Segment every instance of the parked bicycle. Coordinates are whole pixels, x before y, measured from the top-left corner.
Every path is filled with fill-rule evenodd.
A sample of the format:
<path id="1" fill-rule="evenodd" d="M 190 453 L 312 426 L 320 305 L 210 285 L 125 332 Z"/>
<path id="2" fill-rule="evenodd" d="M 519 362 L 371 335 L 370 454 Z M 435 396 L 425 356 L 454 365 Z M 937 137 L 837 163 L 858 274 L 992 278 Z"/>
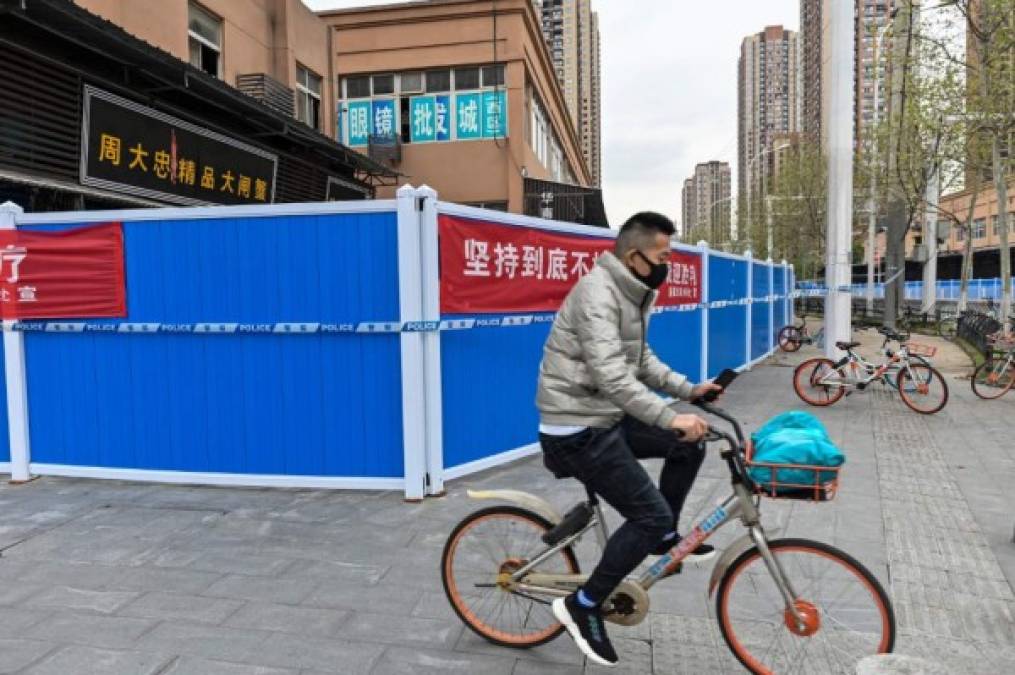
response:
<path id="1" fill-rule="evenodd" d="M 907 303 L 899 320 L 899 327 L 906 331 L 911 331 L 914 326 L 920 326 L 930 332 L 934 332 L 939 336 L 952 341 L 957 335 L 959 314 L 954 310 L 937 308 L 933 314 L 914 312 Z"/>
<path id="2" fill-rule="evenodd" d="M 997 334 L 987 337 L 987 342 L 989 346 L 988 357 L 974 372 L 970 382 L 973 392 L 980 398 L 990 400 L 999 398 L 1009 391 L 1015 383 L 1015 337 Z M 994 357 L 996 352 L 1004 354 L 998 358 Z"/>
<path id="3" fill-rule="evenodd" d="M 816 333 L 811 334 L 807 326 L 805 315 L 800 315 L 797 323 L 783 326 L 777 335 L 777 343 L 784 352 L 796 352 L 805 344 L 815 344 L 821 349 L 824 345 L 824 325 Z"/>
<path id="4" fill-rule="evenodd" d="M 794 372 L 793 385 L 798 396 L 810 405 L 828 406 L 857 390 L 862 391 L 876 381 L 897 389 L 903 401 L 910 409 L 922 414 L 934 414 L 946 405 L 949 393 L 944 377 L 925 359 L 934 355 L 937 351 L 932 347 L 909 342 L 909 335 L 881 327 L 879 331 L 885 338 L 881 348 L 888 360 L 879 364 L 868 361 L 854 351 L 860 342 L 837 342 L 835 346 L 847 353 L 838 363 L 823 357 L 809 359 L 798 365 Z M 901 346 L 895 351 L 888 348 L 888 342 L 896 341 Z"/>
<path id="5" fill-rule="evenodd" d="M 652 585 L 680 571 L 683 558 L 724 525 L 738 520 L 748 532 L 729 546 L 717 560 L 707 587 L 715 595 L 717 621 L 727 645 L 743 665 L 754 673 L 797 671 L 851 673 L 862 656 L 892 651 L 896 631 L 892 604 L 881 585 L 866 567 L 843 551 L 823 543 L 799 538 L 769 539 L 760 521 L 760 496 L 825 501 L 836 496 L 839 469 L 832 469 L 835 478 L 828 480 L 829 467 L 755 464 L 739 423 L 730 414 L 705 402 L 698 407 L 730 424 L 734 435 L 711 426 L 704 440 L 726 444 L 720 455 L 729 469 L 733 494 L 701 520 L 673 550 L 661 557 L 638 578 L 627 578 L 603 604 L 606 621 L 633 626 L 647 618 Z M 464 518 L 452 531 L 442 554 L 441 571 L 445 592 L 456 614 L 471 630 L 494 644 L 527 649 L 557 638 L 564 630 L 549 608 L 552 600 L 573 593 L 589 576 L 581 573 L 574 546 L 592 530 L 602 546 L 609 537 L 601 506 L 593 492 L 561 518 L 549 503 L 534 495 L 516 490 L 468 491 L 471 498 L 504 500 L 513 503 L 481 509 Z M 784 484 L 786 469 L 811 471 L 814 485 Z M 768 467 L 771 483 L 756 483 L 748 472 L 751 467 Z"/>

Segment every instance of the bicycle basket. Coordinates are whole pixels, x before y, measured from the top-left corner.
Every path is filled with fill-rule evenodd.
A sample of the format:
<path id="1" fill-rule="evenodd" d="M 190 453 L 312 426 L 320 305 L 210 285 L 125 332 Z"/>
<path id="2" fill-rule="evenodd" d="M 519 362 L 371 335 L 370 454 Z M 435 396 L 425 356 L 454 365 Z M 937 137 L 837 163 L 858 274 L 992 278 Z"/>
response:
<path id="1" fill-rule="evenodd" d="M 934 357 L 938 348 L 920 343 L 906 342 L 904 345 L 910 355 L 925 357 Z"/>
<path id="2" fill-rule="evenodd" d="M 775 499 L 791 499 L 811 501 L 830 501 L 837 493 L 841 467 L 767 463 L 753 461 L 754 442 L 747 441 L 746 465 L 754 486 L 754 491 L 759 495 Z"/>

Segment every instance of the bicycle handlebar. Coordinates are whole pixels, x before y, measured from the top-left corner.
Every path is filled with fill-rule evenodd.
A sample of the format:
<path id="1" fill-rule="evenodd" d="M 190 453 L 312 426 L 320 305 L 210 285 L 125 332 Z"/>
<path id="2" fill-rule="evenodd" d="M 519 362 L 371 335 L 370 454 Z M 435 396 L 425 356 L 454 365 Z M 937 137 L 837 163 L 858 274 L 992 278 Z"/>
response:
<path id="1" fill-rule="evenodd" d="M 717 406 L 702 399 L 697 399 L 689 402 L 694 406 L 707 413 L 723 420 L 730 424 L 735 434 L 735 438 L 727 432 L 710 425 L 703 440 L 707 441 L 724 440 L 730 445 L 729 454 L 724 453 L 723 458 L 727 461 L 735 482 L 741 481 L 751 485 L 752 481 L 748 474 L 745 462 L 746 442 L 742 429 L 738 421 L 729 413 Z M 677 437 L 683 437 L 682 433 Z"/>

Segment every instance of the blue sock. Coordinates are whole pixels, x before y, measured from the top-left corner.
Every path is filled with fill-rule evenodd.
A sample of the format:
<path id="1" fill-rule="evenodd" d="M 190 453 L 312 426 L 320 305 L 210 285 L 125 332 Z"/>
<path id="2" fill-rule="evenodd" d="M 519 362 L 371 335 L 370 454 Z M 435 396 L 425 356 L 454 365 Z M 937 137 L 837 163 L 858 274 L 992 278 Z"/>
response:
<path id="1" fill-rule="evenodd" d="M 582 606 L 588 609 L 594 608 L 596 605 L 596 603 L 589 599 L 585 594 L 583 590 L 579 590 L 576 596 L 578 603 Z"/>

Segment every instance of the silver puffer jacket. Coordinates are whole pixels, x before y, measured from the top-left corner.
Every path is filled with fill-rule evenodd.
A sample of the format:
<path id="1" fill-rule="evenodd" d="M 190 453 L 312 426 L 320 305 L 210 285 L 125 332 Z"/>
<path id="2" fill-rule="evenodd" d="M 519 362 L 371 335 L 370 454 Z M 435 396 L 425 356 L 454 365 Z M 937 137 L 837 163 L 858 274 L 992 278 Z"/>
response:
<path id="1" fill-rule="evenodd" d="M 691 397 L 692 386 L 685 377 L 673 371 L 656 357 L 645 341 L 650 315 L 657 293 L 638 281 L 617 257 L 608 252 L 599 258 L 595 267 L 574 286 L 561 306 L 545 345 L 541 364 L 536 401 L 542 424 L 611 427 L 626 413 L 648 424 L 668 428 L 675 414 L 653 389 L 684 399 Z"/>

